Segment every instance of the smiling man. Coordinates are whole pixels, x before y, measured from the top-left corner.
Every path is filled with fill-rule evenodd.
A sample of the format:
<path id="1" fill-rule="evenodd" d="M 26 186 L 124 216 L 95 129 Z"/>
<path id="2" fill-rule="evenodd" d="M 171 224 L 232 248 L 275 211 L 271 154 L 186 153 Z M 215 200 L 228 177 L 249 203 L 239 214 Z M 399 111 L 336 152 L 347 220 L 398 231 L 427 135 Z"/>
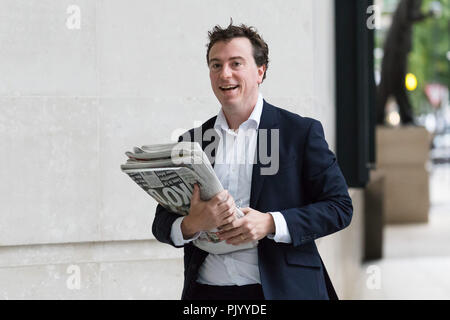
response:
<path id="1" fill-rule="evenodd" d="M 346 183 L 338 166 L 334 154 L 328 148 L 320 122 L 310 118 L 302 117 L 272 105 L 264 100 L 259 88 L 266 76 L 268 65 L 268 46 L 254 28 L 243 25 L 236 26 L 231 23 L 227 28 L 215 27 L 210 32 L 206 55 L 212 89 L 221 105 L 218 115 L 205 122 L 200 129 L 202 133 L 212 130 L 217 134 L 213 141 L 207 140 L 197 141 L 205 149 L 215 142 L 211 157 L 215 172 L 225 189 L 209 201 L 201 201 L 198 188 L 194 188 L 189 215 L 181 217 L 158 206 L 152 228 L 153 233 L 158 240 L 176 247 L 184 247 L 185 277 L 182 299 L 251 299 L 336 299 L 337 296 L 313 240 L 341 230 L 350 224 L 353 210 Z M 192 243 L 202 232 L 219 227 L 219 238 L 233 245 L 258 240 L 257 247 L 220 255 L 210 254 L 196 247 Z M 279 165 L 273 174 L 264 174 L 264 168 L 267 163 L 260 158 L 260 147 L 272 150 L 271 155 L 279 155 Z M 245 214 L 243 218 L 235 219 L 233 214 L 237 203 Z M 184 137 L 192 141 L 197 138 L 192 128 Z M 277 139 L 263 139 L 266 133 Z"/>
<path id="2" fill-rule="evenodd" d="M 210 49 L 208 53 L 208 63 L 210 71 L 210 78 L 213 91 L 222 106 L 222 110 L 231 129 L 238 129 L 240 125 L 249 118 L 257 102 L 259 90 L 259 85 L 262 83 L 268 63 L 258 66 L 255 62 L 252 45 L 249 39 L 245 37 L 238 37 L 232 39 L 227 42 L 223 41 L 216 42 Z"/>

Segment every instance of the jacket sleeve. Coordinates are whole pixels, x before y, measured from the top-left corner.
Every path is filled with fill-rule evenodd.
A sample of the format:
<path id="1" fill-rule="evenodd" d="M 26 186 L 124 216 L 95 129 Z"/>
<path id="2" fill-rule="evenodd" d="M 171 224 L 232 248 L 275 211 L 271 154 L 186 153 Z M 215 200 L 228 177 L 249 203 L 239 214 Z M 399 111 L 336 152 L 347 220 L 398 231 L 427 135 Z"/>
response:
<path id="1" fill-rule="evenodd" d="M 308 131 L 303 153 L 303 187 L 311 201 L 309 204 L 302 207 L 286 209 L 281 211 L 286 221 L 292 240 L 293 246 L 298 246 L 316 239 L 333 233 L 343 229 L 350 224 L 353 212 L 352 201 L 348 193 L 348 188 L 344 177 L 337 163 L 335 155 L 329 149 L 326 141 L 321 123 L 314 119 Z"/>
<path id="2" fill-rule="evenodd" d="M 160 205 L 158 204 L 152 226 L 152 232 L 156 239 L 161 242 L 169 244 L 177 248 L 184 247 L 182 246 L 178 246 L 173 243 L 171 236 L 171 232 L 172 226 L 176 219 L 180 217 L 180 215 L 169 211 Z"/>

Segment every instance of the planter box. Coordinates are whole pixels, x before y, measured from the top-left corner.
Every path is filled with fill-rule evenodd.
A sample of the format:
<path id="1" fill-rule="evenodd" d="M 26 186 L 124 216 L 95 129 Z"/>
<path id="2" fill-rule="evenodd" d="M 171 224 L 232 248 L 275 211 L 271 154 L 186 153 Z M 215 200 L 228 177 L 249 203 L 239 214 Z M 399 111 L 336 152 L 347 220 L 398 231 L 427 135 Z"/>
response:
<path id="1" fill-rule="evenodd" d="M 397 165 L 401 166 L 409 164 L 423 166 L 429 159 L 429 155 L 431 139 L 431 135 L 424 127 L 405 127 L 393 128 L 378 126 L 376 130 L 377 148 L 377 157 L 376 162 L 378 167 Z"/>
<path id="2" fill-rule="evenodd" d="M 377 169 L 383 170 L 385 179 L 384 219 L 386 223 L 420 223 L 427 222 L 430 205 L 429 196 L 429 173 L 426 167 L 429 157 L 431 136 L 425 128 L 421 127 L 409 127 L 391 128 L 378 126 L 377 129 Z"/>

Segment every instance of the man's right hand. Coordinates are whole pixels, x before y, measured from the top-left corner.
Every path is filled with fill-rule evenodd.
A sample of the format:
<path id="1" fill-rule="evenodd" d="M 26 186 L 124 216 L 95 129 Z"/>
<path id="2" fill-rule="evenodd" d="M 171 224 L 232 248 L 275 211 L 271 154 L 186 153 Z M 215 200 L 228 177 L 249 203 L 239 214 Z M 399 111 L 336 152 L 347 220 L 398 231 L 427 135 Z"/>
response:
<path id="1" fill-rule="evenodd" d="M 185 239 L 192 238 L 198 231 L 207 231 L 232 222 L 235 218 L 234 214 L 235 212 L 235 205 L 233 197 L 229 194 L 227 190 L 223 190 L 208 201 L 204 201 L 200 199 L 200 191 L 198 185 L 195 183 L 193 193 L 191 198 L 191 202 L 189 214 L 184 218 L 181 224 L 181 230 Z"/>

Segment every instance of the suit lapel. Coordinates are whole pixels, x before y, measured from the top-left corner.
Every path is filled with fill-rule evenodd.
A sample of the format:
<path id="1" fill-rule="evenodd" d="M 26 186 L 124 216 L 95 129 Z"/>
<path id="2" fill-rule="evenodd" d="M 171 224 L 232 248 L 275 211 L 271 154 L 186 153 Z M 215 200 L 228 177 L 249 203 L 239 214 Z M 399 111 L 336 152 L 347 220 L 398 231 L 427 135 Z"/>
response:
<path id="1" fill-rule="evenodd" d="M 214 167 L 216 151 L 219 143 L 220 138 L 218 134 L 214 128 L 214 126 L 217 116 L 215 116 L 202 125 L 202 132 L 201 141 L 197 141 L 200 143 L 203 150 L 206 154 L 212 166 Z"/>
<path id="2" fill-rule="evenodd" d="M 278 122 L 278 114 L 276 108 L 269 104 L 264 100 L 262 113 L 258 130 L 257 140 L 257 144 L 255 152 L 255 158 L 256 162 L 253 164 L 252 173 L 251 189 L 250 200 L 250 207 L 256 209 L 264 181 L 265 177 L 264 175 L 261 175 L 261 169 L 262 165 L 259 153 L 260 147 L 260 140 L 261 135 L 264 130 L 267 132 L 266 139 L 268 145 L 266 149 L 267 151 L 271 151 L 271 140 L 270 138 L 272 129 L 279 129 Z"/>

